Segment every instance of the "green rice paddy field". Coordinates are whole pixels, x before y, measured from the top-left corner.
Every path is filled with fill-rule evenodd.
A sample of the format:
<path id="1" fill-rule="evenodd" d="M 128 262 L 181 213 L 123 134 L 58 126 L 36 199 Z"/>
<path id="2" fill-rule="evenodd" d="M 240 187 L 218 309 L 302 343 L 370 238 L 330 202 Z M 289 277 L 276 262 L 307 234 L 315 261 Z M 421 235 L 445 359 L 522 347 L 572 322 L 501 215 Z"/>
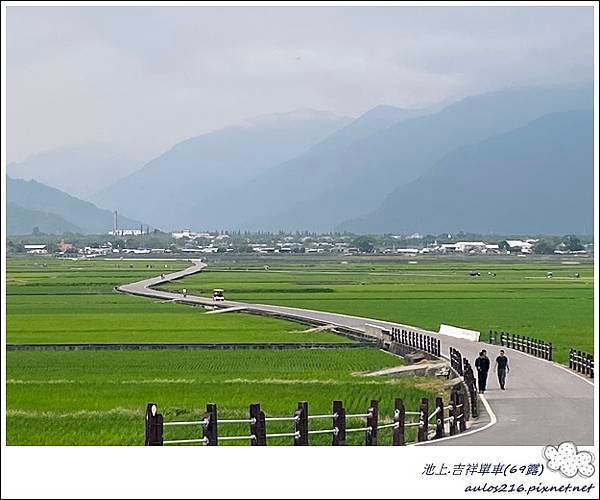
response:
<path id="1" fill-rule="evenodd" d="M 11 351 L 7 353 L 7 443 L 26 445 L 100 445 L 142 444 L 145 405 L 151 401 L 157 402 L 167 419 L 197 419 L 207 402 L 217 402 L 221 416 L 246 417 L 249 403 L 260 402 L 267 414 L 290 416 L 300 399 L 309 401 L 311 412 L 328 413 L 332 399 L 343 399 L 349 411 L 364 412 L 372 398 L 381 399 L 382 409 L 390 415 L 394 397 L 403 397 L 407 405 L 416 407 L 420 397 L 433 397 L 444 392 L 435 380 L 424 378 L 406 380 L 362 378 L 353 373 L 400 365 L 401 359 L 374 349 L 339 349 L 333 350 L 257 351 L 166 350 L 162 351 Z M 308 328 L 297 323 L 247 314 L 209 315 L 201 309 L 124 295 L 113 291 L 113 286 L 188 266 L 185 261 L 76 261 L 47 258 L 17 258 L 7 260 L 7 342 L 12 343 L 51 343 L 238 342 L 350 342 L 346 338 L 327 332 L 303 332 Z M 167 438 L 197 437 L 199 429 L 169 428 Z M 272 424 L 269 432 L 289 432 L 283 423 Z M 234 426 L 221 432 L 246 433 L 247 429 Z M 314 436 L 314 444 L 327 443 L 326 436 Z M 357 433 L 349 441 L 359 443 L 362 438 Z M 289 440 L 280 439 L 270 444 L 290 444 Z"/>
<path id="2" fill-rule="evenodd" d="M 144 437 L 144 415 L 147 402 L 156 402 L 167 420 L 199 420 L 208 402 L 216 402 L 221 418 L 248 418 L 248 404 L 260 401 L 264 412 L 271 416 L 292 416 L 299 400 L 307 400 L 312 414 L 331 414 L 331 400 L 342 399 L 349 413 L 365 413 L 371 399 L 380 399 L 383 420 L 391 422 L 393 399 L 401 396 L 409 409 L 417 410 L 420 397 L 434 398 L 441 391 L 436 381 L 429 378 L 389 379 L 366 378 L 352 374 L 400 364 L 398 358 L 377 349 L 361 349 L 273 351 L 129 351 L 9 352 L 7 380 L 7 443 L 27 445 L 142 445 Z M 199 427 L 166 427 L 165 439 L 200 438 Z M 220 429 L 220 435 L 248 435 L 248 426 L 234 424 Z M 276 422 L 268 425 L 269 433 L 291 432 L 290 422 Z M 310 423 L 313 429 L 331 427 L 331 419 Z M 311 444 L 327 444 L 328 437 L 314 435 Z M 271 439 L 270 445 L 292 444 L 292 439 Z M 351 443 L 360 443 L 365 437 L 357 433 L 351 436 Z M 348 426 L 364 427 L 364 420 L 357 420 Z M 392 439 L 390 435 L 382 435 L 382 444 Z"/>
<path id="3" fill-rule="evenodd" d="M 392 258 L 355 258 L 319 259 L 310 257 L 224 261 L 210 265 L 204 272 L 165 287 L 175 290 L 184 286 L 193 294 L 206 295 L 215 287 L 224 288 L 227 299 L 290 306 L 349 314 L 393 321 L 437 331 L 441 323 L 478 330 L 483 333 L 482 340 L 487 339 L 488 330 L 507 331 L 541 339 L 554 344 L 556 361 L 567 362 L 569 347 L 593 352 L 593 262 L 588 258 L 462 258 L 420 258 L 416 260 Z M 469 277 L 469 271 L 480 271 L 481 277 Z M 552 278 L 545 277 L 552 271 Z"/>
<path id="4" fill-rule="evenodd" d="M 375 349 L 339 349 L 331 350 L 259 351 L 166 350 L 162 351 L 74 351 L 66 352 L 12 351 L 7 353 L 7 444 L 92 445 L 143 444 L 143 418 L 146 402 L 156 402 L 167 420 L 197 418 L 207 402 L 217 402 L 222 418 L 245 418 L 250 402 L 260 402 L 267 415 L 290 415 L 300 400 L 308 400 L 311 413 L 328 413 L 332 399 L 342 399 L 350 412 L 364 412 L 371 399 L 381 399 L 382 415 L 391 415 L 393 398 L 400 397 L 415 410 L 420 398 L 445 394 L 440 382 L 432 378 L 364 378 L 359 373 L 402 364 L 400 359 Z M 525 334 L 551 341 L 558 346 L 558 359 L 564 362 L 566 350 L 571 346 L 591 351 L 593 344 L 593 267 L 589 261 L 577 265 L 561 263 L 557 258 L 547 261 L 444 261 L 422 260 L 410 265 L 407 260 L 290 258 L 282 259 L 230 259 L 211 262 L 207 271 L 168 286 L 171 290 L 186 287 L 190 293 L 207 294 L 214 288 L 225 288 L 226 298 L 326 310 L 397 321 L 436 330 L 441 322 L 486 331 L 491 328 Z M 210 315 L 196 308 L 115 293 L 112 287 L 188 266 L 185 261 L 86 261 L 45 258 L 10 258 L 7 262 L 7 343 L 38 343 L 249 342 L 340 342 L 349 340 L 329 332 L 305 332 L 305 327 L 296 323 L 239 313 Z M 167 428 L 166 439 L 197 437 L 198 428 Z M 221 430 L 222 435 L 246 434 L 245 426 Z M 268 432 L 289 432 L 285 423 L 273 423 Z M 314 436 L 313 444 L 327 444 L 328 436 Z M 467 272 L 475 268 L 481 272 L 481 278 L 470 278 Z M 349 442 L 358 444 L 364 438 L 356 433 Z M 284 439 L 269 444 L 291 444 Z"/>

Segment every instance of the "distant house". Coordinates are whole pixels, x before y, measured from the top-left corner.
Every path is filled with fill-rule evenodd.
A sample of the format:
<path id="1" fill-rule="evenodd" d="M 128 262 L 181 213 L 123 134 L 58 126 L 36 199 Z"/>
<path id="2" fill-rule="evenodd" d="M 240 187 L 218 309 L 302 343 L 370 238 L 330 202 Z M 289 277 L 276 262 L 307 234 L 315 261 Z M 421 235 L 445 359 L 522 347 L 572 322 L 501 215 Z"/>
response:
<path id="1" fill-rule="evenodd" d="M 64 253 L 70 252 L 74 248 L 72 243 L 66 243 L 64 239 L 59 243 L 58 242 L 57 248 L 59 252 Z"/>
<path id="2" fill-rule="evenodd" d="M 452 253 L 456 251 L 457 251 L 457 249 L 456 244 L 442 244 L 439 249 L 441 253 Z"/>
<path id="3" fill-rule="evenodd" d="M 24 249 L 27 254 L 32 254 L 43 255 L 48 254 L 47 245 L 43 244 L 24 244 Z"/>
<path id="4" fill-rule="evenodd" d="M 514 252 L 519 252 L 527 254 L 532 253 L 534 244 L 538 240 L 506 240 L 506 246 L 509 252 L 513 253 Z"/>
<path id="5" fill-rule="evenodd" d="M 500 249 L 498 244 L 486 244 L 485 247 L 485 253 L 500 253 Z"/>
<path id="6" fill-rule="evenodd" d="M 119 236 L 132 236 L 141 235 L 144 233 L 143 232 L 141 228 L 139 229 L 118 229 L 109 231 L 108 235 Z"/>
<path id="7" fill-rule="evenodd" d="M 485 243 L 481 241 L 474 242 L 466 241 L 460 241 L 455 243 L 455 249 L 457 252 L 468 253 L 480 253 L 484 251 L 486 247 Z"/>

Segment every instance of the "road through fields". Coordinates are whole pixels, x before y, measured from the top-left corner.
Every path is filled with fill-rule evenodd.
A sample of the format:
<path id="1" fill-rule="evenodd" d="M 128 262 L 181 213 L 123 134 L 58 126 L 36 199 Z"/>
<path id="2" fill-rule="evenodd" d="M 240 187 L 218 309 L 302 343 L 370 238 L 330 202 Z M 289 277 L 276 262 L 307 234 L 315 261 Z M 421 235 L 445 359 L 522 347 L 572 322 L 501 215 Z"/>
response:
<path id="1" fill-rule="evenodd" d="M 440 442 L 439 445 L 539 445 L 558 444 L 564 441 L 572 441 L 579 445 L 593 445 L 595 428 L 594 419 L 594 387 L 592 381 L 576 374 L 561 365 L 534 357 L 505 347 L 510 363 L 510 373 L 507 379 L 507 391 L 501 391 L 492 371 L 490 371 L 485 399 L 491 411 L 482 417 L 475 427 L 478 431 Z M 425 331 L 416 327 L 368 318 L 281 306 L 245 303 L 226 300 L 218 303 L 219 307 L 245 307 L 247 311 L 251 311 L 323 325 L 335 325 L 365 333 L 365 324 L 373 324 L 386 328 L 407 327 L 440 337 L 442 353 L 446 356 L 451 346 L 457 349 L 473 364 L 480 350 L 486 348 L 493 364 L 499 347 Z M 120 292 L 192 304 L 215 306 L 212 299 L 153 289 L 152 287 L 202 271 L 206 264 L 199 261 L 192 261 L 192 266 L 178 272 L 116 287 Z"/>

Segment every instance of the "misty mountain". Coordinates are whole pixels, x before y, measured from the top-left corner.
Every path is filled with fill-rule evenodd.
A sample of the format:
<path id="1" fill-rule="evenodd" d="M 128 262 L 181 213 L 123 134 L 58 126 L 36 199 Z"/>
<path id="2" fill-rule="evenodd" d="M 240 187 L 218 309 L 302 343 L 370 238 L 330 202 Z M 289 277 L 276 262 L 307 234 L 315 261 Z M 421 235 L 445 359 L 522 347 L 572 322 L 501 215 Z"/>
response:
<path id="1" fill-rule="evenodd" d="M 36 211 L 57 216 L 80 229 L 82 233 L 93 234 L 108 233 L 113 227 L 113 212 L 100 209 L 93 204 L 79 199 L 59 190 L 45 185 L 34 180 L 27 181 L 12 178 L 7 176 L 6 195 L 8 204 L 13 204 L 30 211 Z M 140 222 L 119 216 L 119 228 L 140 228 Z M 53 221 L 58 223 L 58 219 Z"/>
<path id="2" fill-rule="evenodd" d="M 493 138 L 460 148 L 448 154 L 420 178 L 393 191 L 377 210 L 366 216 L 342 224 L 336 229 L 357 232 L 382 233 L 386 232 L 407 233 L 415 231 L 435 234 L 465 230 L 486 233 L 504 233 L 589 234 L 593 232 L 593 204 L 594 178 L 593 147 L 594 141 L 593 113 L 589 110 L 548 114 L 524 126 Z"/>
<path id="3" fill-rule="evenodd" d="M 221 198 L 226 200 L 217 211 L 210 209 L 217 203 L 214 197 L 204 195 L 186 221 L 192 227 L 260 230 L 330 230 L 342 222 L 375 210 L 393 189 L 416 179 L 450 152 L 465 145 L 478 142 L 521 126 L 547 113 L 577 109 L 591 109 L 593 105 L 592 87 L 575 89 L 536 89 L 495 92 L 466 98 L 450 105 L 436 113 L 403 120 L 366 135 L 359 134 L 355 140 L 341 141 L 338 148 L 333 136 L 296 158 L 278 165 L 237 188 L 233 187 Z"/>
<path id="4" fill-rule="evenodd" d="M 137 163 L 129 158 L 117 148 L 109 145 L 101 144 L 89 144 L 91 145 L 73 146 L 52 150 L 33 155 L 22 162 L 12 162 L 7 165 L 7 174 L 12 177 L 26 180 L 34 179 L 47 185 L 84 199 L 103 189 L 139 168 Z"/>
<path id="5" fill-rule="evenodd" d="M 184 216 L 185 225 L 199 229 L 210 228 L 236 228 L 265 229 L 259 224 L 248 223 L 248 217 L 255 217 L 267 210 L 270 216 L 277 216 L 271 211 L 284 213 L 289 205 L 287 198 L 289 194 L 292 204 L 298 199 L 294 190 L 314 179 L 316 184 L 327 177 L 329 165 L 336 166 L 340 154 L 355 143 L 402 121 L 426 114 L 427 110 L 404 109 L 391 106 L 381 105 L 368 111 L 344 127 L 332 134 L 297 157 L 265 172 L 246 182 L 232 181 L 220 189 L 217 185 L 213 192 L 209 193 Z M 218 205 L 219 209 L 211 212 L 210 220 L 202 217 L 209 209 L 208 207 Z M 329 179 L 330 187 L 336 185 L 338 181 Z M 226 199 L 227 203 L 218 203 L 218 199 Z M 313 185 L 312 189 L 320 188 Z"/>
<path id="6" fill-rule="evenodd" d="M 37 227 L 42 233 L 53 234 L 62 234 L 67 232 L 80 233 L 81 229 L 55 214 L 34 210 L 25 209 L 13 203 L 7 204 L 7 212 L 6 216 L 7 224 L 7 235 L 23 235 L 32 234 L 33 228 Z"/>
<path id="7" fill-rule="evenodd" d="M 228 188 L 234 183 L 242 183 L 278 164 L 296 156 L 350 122 L 350 118 L 336 116 L 329 113 L 307 109 L 292 112 L 260 116 L 242 123 L 186 140 L 175 145 L 172 149 L 146 164 L 143 168 L 92 197 L 92 201 L 104 207 L 121 211 L 166 229 L 180 227 L 185 224 L 185 214 L 195 205 L 217 192 L 223 195 L 211 198 L 211 203 L 198 215 L 208 226 L 219 212 L 221 206 L 231 201 L 225 196 Z"/>

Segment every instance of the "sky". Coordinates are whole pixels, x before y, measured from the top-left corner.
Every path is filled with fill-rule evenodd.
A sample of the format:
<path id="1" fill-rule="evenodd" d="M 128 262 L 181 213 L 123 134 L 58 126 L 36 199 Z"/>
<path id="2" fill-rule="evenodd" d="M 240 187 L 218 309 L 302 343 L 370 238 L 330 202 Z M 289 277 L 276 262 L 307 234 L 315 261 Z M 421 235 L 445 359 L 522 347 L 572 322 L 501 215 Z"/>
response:
<path id="1" fill-rule="evenodd" d="M 101 143 L 119 149 L 137 161 L 149 160 L 182 140 L 241 121 L 252 116 L 308 107 L 354 117 L 379 104 L 416 108 L 494 90 L 518 87 L 569 85 L 593 82 L 593 7 L 144 7 L 7 7 L 7 159 L 18 162 L 33 154 L 67 146 Z"/>

